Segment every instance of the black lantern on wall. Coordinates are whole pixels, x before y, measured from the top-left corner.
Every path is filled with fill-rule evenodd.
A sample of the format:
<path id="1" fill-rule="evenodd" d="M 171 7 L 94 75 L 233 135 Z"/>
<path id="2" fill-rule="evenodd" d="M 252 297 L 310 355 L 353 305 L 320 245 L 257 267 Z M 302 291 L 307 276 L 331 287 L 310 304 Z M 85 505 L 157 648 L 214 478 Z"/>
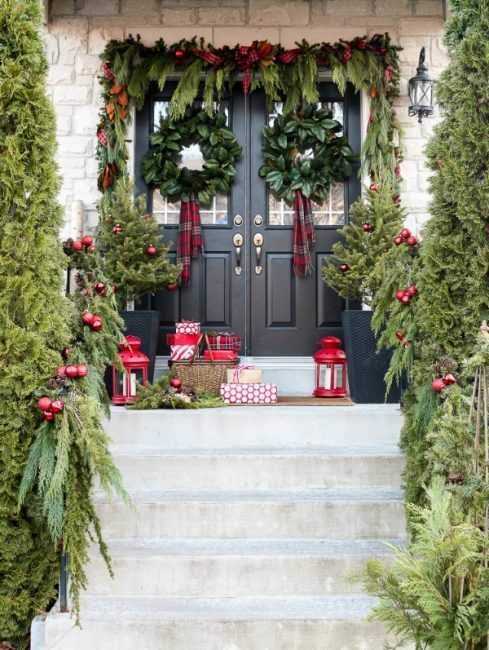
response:
<path id="1" fill-rule="evenodd" d="M 434 83 L 428 73 L 428 68 L 425 62 L 425 46 L 420 51 L 417 73 L 414 77 L 409 80 L 409 95 L 410 99 L 409 116 L 418 116 L 418 122 L 422 122 L 423 117 L 430 117 L 433 113 L 433 89 Z"/>

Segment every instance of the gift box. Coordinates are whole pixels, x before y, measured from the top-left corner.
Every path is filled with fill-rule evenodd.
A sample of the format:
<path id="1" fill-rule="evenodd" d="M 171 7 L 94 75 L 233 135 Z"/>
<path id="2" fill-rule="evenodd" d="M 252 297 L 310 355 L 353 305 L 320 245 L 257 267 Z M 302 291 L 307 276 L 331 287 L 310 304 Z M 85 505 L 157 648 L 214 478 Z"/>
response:
<path id="1" fill-rule="evenodd" d="M 237 361 L 237 353 L 231 350 L 212 350 L 212 356 L 210 350 L 204 350 L 204 359 L 212 361 L 212 360 L 217 361 L 233 361 L 231 362 Z"/>
<path id="2" fill-rule="evenodd" d="M 172 336 L 170 347 L 170 359 L 173 361 L 189 360 L 197 356 L 198 348 L 200 341 L 200 334 L 176 334 Z"/>
<path id="3" fill-rule="evenodd" d="M 193 321 L 189 321 L 183 320 L 185 321 L 176 322 L 176 334 L 189 334 L 191 335 L 200 334 L 200 322 Z"/>
<path id="4" fill-rule="evenodd" d="M 242 384 L 262 384 L 262 370 L 254 366 L 246 365 L 239 365 L 234 368 L 227 371 L 227 383 Z"/>
<path id="5" fill-rule="evenodd" d="M 198 334 L 177 334 L 174 333 L 166 335 L 166 341 L 167 345 L 171 346 L 178 345 L 190 345 L 199 343 L 200 335 Z"/>
<path id="6" fill-rule="evenodd" d="M 276 404 L 278 399 L 278 394 L 277 385 L 273 384 L 265 384 L 261 383 L 249 384 L 225 383 L 221 385 L 220 394 L 223 400 L 227 404 Z"/>
<path id="7" fill-rule="evenodd" d="M 239 354 L 241 347 L 241 336 L 231 333 L 221 333 L 219 334 L 208 335 L 209 345 L 210 349 L 215 350 L 232 350 L 238 354 Z"/>

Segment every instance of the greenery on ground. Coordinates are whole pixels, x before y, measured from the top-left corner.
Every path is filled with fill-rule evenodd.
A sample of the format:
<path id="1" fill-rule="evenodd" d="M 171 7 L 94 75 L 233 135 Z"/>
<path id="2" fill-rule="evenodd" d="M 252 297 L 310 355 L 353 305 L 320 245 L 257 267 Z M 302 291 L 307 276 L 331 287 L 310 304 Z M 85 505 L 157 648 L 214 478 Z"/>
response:
<path id="1" fill-rule="evenodd" d="M 171 385 L 172 377 L 168 374 L 164 374 L 153 384 L 139 385 L 137 391 L 137 400 L 130 408 L 139 410 L 160 409 L 194 409 L 224 407 L 225 405 L 222 399 L 213 395 L 199 394 L 177 383 L 178 388 Z"/>

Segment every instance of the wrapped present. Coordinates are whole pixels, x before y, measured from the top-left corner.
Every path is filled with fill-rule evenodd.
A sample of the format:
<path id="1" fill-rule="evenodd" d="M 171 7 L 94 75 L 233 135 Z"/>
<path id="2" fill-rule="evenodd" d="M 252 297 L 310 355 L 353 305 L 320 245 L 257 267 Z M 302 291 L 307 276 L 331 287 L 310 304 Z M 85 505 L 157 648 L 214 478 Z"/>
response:
<path id="1" fill-rule="evenodd" d="M 221 383 L 220 395 L 226 404 L 276 404 L 278 399 L 278 394 L 277 385 L 273 384 L 253 383 L 255 384 Z"/>
<path id="2" fill-rule="evenodd" d="M 242 364 L 243 365 L 238 365 L 234 368 L 227 371 L 227 382 L 237 384 L 262 384 L 262 370 L 254 366 Z"/>
<path id="3" fill-rule="evenodd" d="M 174 334 L 173 343 L 170 347 L 170 359 L 173 361 L 189 360 L 198 356 L 198 351 L 201 339 L 201 334 Z"/>
<path id="4" fill-rule="evenodd" d="M 212 356 L 210 350 L 204 350 L 204 360 L 225 361 L 233 361 L 231 362 L 237 361 L 237 353 L 231 350 L 212 350 Z"/>
<path id="5" fill-rule="evenodd" d="M 190 335 L 200 334 L 200 323 L 195 321 L 189 321 L 183 320 L 185 321 L 176 322 L 176 333 L 179 334 L 192 334 Z"/>
<path id="6" fill-rule="evenodd" d="M 198 344 L 200 339 L 200 334 L 174 334 L 166 334 L 166 341 L 167 345 L 171 346 L 178 345 L 187 345 Z"/>
<path id="7" fill-rule="evenodd" d="M 239 354 L 241 347 L 241 337 L 238 335 L 228 332 L 230 333 L 208 334 L 209 345 L 210 349 L 215 350 L 232 350 Z"/>

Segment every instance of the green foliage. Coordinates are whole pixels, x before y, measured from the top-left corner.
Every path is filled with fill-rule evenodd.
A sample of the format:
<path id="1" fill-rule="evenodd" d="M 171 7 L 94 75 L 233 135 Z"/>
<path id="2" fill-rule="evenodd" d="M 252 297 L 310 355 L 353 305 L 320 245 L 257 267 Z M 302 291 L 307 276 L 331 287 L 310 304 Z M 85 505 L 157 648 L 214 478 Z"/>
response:
<path id="1" fill-rule="evenodd" d="M 392 548 L 395 556 L 393 564 L 387 567 L 378 561 L 369 561 L 365 576 L 365 587 L 369 593 L 378 597 L 380 601 L 374 612 L 374 616 L 385 623 L 388 629 L 396 634 L 400 642 L 414 642 L 417 650 L 487 650 L 489 603 L 489 571 L 486 560 L 489 549 L 488 538 L 480 528 L 465 517 L 459 506 L 458 499 L 447 490 L 442 479 L 435 479 L 427 494 L 428 506 L 411 508 L 415 538 L 408 549 Z"/>
<path id="2" fill-rule="evenodd" d="M 264 128 L 264 144 L 263 148 L 264 162 L 259 171 L 260 176 L 264 178 L 275 196 L 286 201 L 289 205 L 293 204 L 296 192 L 300 191 L 304 196 L 318 203 L 322 203 L 328 195 L 332 181 L 342 181 L 351 174 L 354 156 L 346 138 L 338 134 L 343 130 L 341 124 L 332 118 L 331 111 L 312 105 L 307 105 L 296 112 L 277 116 L 272 126 Z"/>
<path id="3" fill-rule="evenodd" d="M 116 286 L 121 305 L 148 292 L 154 292 L 177 281 L 179 273 L 179 267 L 171 263 L 168 256 L 169 246 L 162 244 L 158 225 L 155 219 L 146 210 L 146 201 L 142 196 L 133 200 L 132 185 L 126 176 L 117 181 L 114 192 L 104 195 L 100 204 L 100 217 L 97 241 L 103 254 L 104 271 L 110 283 Z M 154 256 L 148 254 L 147 249 L 151 244 L 158 250 Z M 121 232 L 113 232 L 116 225 L 121 227 Z"/>
<path id="4" fill-rule="evenodd" d="M 388 186 L 374 190 L 369 190 L 364 198 L 355 202 L 351 208 L 349 222 L 342 230 L 342 240 L 333 246 L 333 256 L 323 268 L 322 273 L 325 282 L 336 290 L 342 297 L 360 301 L 369 305 L 380 290 L 384 290 L 385 274 L 380 272 L 376 266 L 392 248 L 392 240 L 400 230 L 404 217 L 403 209 L 393 199 L 392 192 Z M 339 268 L 341 264 L 348 264 L 348 270 L 344 273 Z M 365 225 L 371 226 L 371 230 L 364 230 Z"/>
<path id="5" fill-rule="evenodd" d="M 225 405 L 222 399 L 211 395 L 201 394 L 198 395 L 190 391 L 183 389 L 181 393 L 170 387 L 170 374 L 163 374 L 154 384 L 140 385 L 137 388 L 137 400 L 130 408 L 138 410 L 159 409 L 194 409 L 223 407 Z"/>
<path id="6" fill-rule="evenodd" d="M 59 187 L 55 163 L 55 124 L 53 110 L 45 91 L 47 64 L 40 36 L 40 6 L 37 0 L 3 0 L 0 6 L 0 237 L 0 573 L 0 640 L 6 640 L 20 648 L 26 648 L 30 624 L 34 615 L 46 610 L 55 595 L 58 569 L 57 551 L 42 518 L 37 500 L 33 500 L 19 511 L 17 507 L 17 494 L 30 447 L 34 439 L 39 417 L 35 408 L 34 391 L 47 380 L 61 361 L 60 351 L 69 341 L 69 304 L 62 296 L 64 259 L 57 235 L 62 223 L 62 215 L 56 199 Z"/>
<path id="7" fill-rule="evenodd" d="M 241 148 L 234 134 L 226 125 L 226 116 L 222 113 L 216 113 L 211 116 L 200 110 L 195 109 L 188 112 L 179 120 L 164 117 L 160 123 L 158 131 L 151 137 L 151 146 L 143 160 L 142 171 L 146 182 L 150 185 L 159 188 L 161 194 L 171 201 L 182 201 L 197 200 L 201 206 L 209 206 L 217 193 L 228 194 L 236 173 L 235 165 L 241 154 Z M 180 165 L 182 148 L 199 143 L 204 161 L 202 170 L 194 170 Z"/>

